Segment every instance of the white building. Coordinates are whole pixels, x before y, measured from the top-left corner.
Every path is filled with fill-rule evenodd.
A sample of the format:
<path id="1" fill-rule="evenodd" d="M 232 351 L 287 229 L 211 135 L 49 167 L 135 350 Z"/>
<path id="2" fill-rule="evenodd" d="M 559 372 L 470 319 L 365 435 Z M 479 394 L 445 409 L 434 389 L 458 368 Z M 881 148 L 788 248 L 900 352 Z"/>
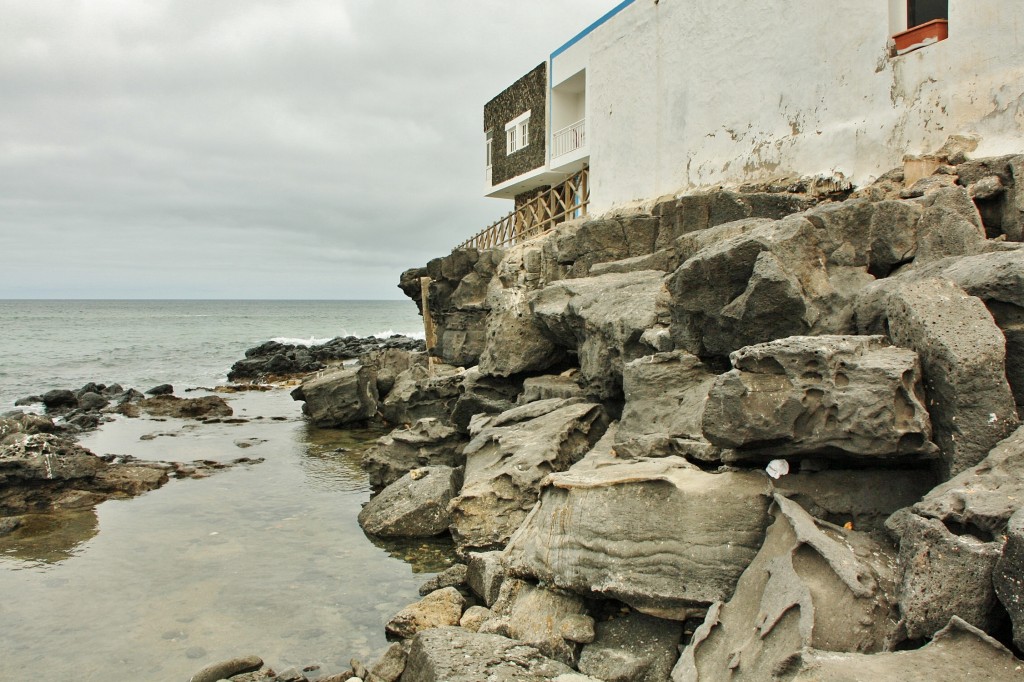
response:
<path id="1" fill-rule="evenodd" d="M 860 186 L 901 163 L 905 155 L 934 152 L 953 134 L 978 136 L 977 156 L 1024 151 L 1024 0 L 625 0 L 549 56 L 546 65 L 546 101 L 502 106 L 509 123 L 520 126 L 526 113 L 533 147 L 506 148 L 507 131 L 490 119 L 488 156 L 531 154 L 528 170 L 514 165 L 515 176 L 488 177 L 487 196 L 523 199 L 589 166 L 590 212 L 599 214 L 617 206 L 707 186 L 766 180 L 786 176 L 840 176 Z"/>

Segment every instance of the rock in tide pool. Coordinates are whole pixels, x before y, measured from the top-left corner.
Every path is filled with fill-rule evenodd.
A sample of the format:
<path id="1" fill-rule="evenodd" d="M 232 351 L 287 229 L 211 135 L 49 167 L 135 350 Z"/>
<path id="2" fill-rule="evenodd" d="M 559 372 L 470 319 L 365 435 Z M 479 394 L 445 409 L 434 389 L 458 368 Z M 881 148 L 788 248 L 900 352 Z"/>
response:
<path id="1" fill-rule="evenodd" d="M 916 352 L 887 345 L 880 336 L 797 336 L 743 348 L 730 355 L 735 369 L 718 377 L 710 391 L 704 414 L 704 433 L 717 446 L 736 449 L 736 456 L 770 457 L 833 452 L 856 458 L 888 458 L 933 454 L 937 448 L 930 442 L 931 429 L 921 384 L 921 373 Z"/>
<path id="2" fill-rule="evenodd" d="M 672 679 L 676 682 L 767 680 L 784 669 L 787 662 L 807 647 L 828 651 L 871 653 L 885 650 L 894 640 L 898 618 L 894 597 L 895 577 L 893 555 L 868 536 L 818 522 L 796 504 L 776 494 L 773 509 L 774 521 L 756 557 L 738 581 L 735 593 L 727 604 L 714 604 L 674 670 Z"/>
<path id="3" fill-rule="evenodd" d="M 447 532 L 449 524 L 448 503 L 457 494 L 461 483 L 461 470 L 443 466 L 434 466 L 414 469 L 371 499 L 358 515 L 358 523 L 368 533 L 382 537 L 431 537 Z"/>
<path id="4" fill-rule="evenodd" d="M 303 411 L 315 425 L 322 427 L 335 427 L 363 423 L 376 416 L 378 405 L 378 397 L 375 377 L 370 369 L 362 367 L 356 369 L 345 368 L 332 370 L 305 381 L 290 394 L 296 400 L 304 401 Z"/>
<path id="5" fill-rule="evenodd" d="M 767 477 L 761 472 L 706 473 L 676 456 L 650 460 L 613 462 L 587 470 L 575 469 L 548 477 L 539 501 L 506 547 L 506 562 L 511 573 L 563 589 L 618 599 L 643 612 L 661 617 L 683 620 L 712 602 L 728 600 L 738 579 L 757 553 L 767 526 L 769 503 Z"/>
<path id="6" fill-rule="evenodd" d="M 237 675 L 258 670 L 264 665 L 261 658 L 257 656 L 248 656 L 223 661 L 206 666 L 190 678 L 189 682 L 216 682 Z"/>

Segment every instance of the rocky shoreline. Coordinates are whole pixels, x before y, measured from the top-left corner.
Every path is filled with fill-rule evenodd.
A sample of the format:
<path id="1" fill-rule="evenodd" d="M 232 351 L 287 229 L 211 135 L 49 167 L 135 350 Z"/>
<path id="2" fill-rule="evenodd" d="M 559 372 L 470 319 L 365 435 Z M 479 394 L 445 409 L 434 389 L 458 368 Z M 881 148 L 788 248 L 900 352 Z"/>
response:
<path id="1" fill-rule="evenodd" d="M 368 533 L 399 537 L 451 534 L 462 562 L 423 587 L 424 598 L 395 615 L 386 630 L 396 641 L 380 661 L 323 679 L 401 682 L 508 680 L 933 680 L 1024 679 L 1024 563 L 1024 435 L 1019 418 L 1024 386 L 1020 364 L 1024 303 L 1024 156 L 972 160 L 956 140 L 939 153 L 936 173 L 910 184 L 897 169 L 872 185 L 841 196 L 787 191 L 788 186 L 715 190 L 658 200 L 648 211 L 566 223 L 545 235 L 507 250 L 460 250 L 402 275 L 401 288 L 419 303 L 421 278 L 427 277 L 440 366 L 403 350 L 351 367 L 320 371 L 292 393 L 315 424 L 341 426 L 382 420 L 397 427 L 363 458 L 376 493 L 358 518 Z M 291 670 L 283 680 L 317 679 Z M 235 679 L 273 679 L 264 671 Z"/>

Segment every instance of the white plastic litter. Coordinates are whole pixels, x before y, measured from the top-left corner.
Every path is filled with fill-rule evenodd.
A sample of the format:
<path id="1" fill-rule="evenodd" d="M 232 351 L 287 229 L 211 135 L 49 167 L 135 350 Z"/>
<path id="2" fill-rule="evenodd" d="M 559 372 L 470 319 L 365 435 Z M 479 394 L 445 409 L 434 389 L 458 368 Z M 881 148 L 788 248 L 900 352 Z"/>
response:
<path id="1" fill-rule="evenodd" d="M 775 459 L 770 461 L 766 468 L 766 472 L 774 479 L 778 479 L 783 476 L 789 473 L 790 469 L 787 459 Z"/>

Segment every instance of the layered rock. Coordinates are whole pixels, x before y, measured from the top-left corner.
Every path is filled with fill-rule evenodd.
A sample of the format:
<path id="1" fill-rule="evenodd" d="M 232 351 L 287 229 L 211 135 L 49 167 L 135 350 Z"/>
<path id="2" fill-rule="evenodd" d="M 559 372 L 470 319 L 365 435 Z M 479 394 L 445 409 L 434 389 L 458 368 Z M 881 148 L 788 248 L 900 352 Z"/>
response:
<path id="1" fill-rule="evenodd" d="M 485 420 L 465 449 L 466 463 L 464 483 L 459 495 L 451 503 L 453 537 L 461 548 L 489 548 L 503 545 L 537 501 L 541 482 L 548 473 L 567 469 L 584 455 L 604 432 L 607 425 L 607 415 L 599 404 L 554 400 L 530 403 Z"/>
<path id="2" fill-rule="evenodd" d="M 682 620 L 713 602 L 727 599 L 760 545 L 768 522 L 769 497 L 765 475 L 757 472 L 706 473 L 676 456 L 650 460 L 608 462 L 549 476 L 539 502 L 506 547 L 506 561 L 511 573 L 582 594 L 617 599 L 651 615 Z"/>
<path id="3" fill-rule="evenodd" d="M 835 452 L 850 458 L 886 458 L 933 454 L 929 416 L 925 406 L 918 358 L 915 352 L 886 345 L 882 337 L 830 336 L 800 336 L 749 346 L 730 355 L 734 369 L 718 377 L 709 391 L 703 421 L 705 436 L 716 446 L 736 449 L 737 456 L 790 456 L 812 453 Z"/>

